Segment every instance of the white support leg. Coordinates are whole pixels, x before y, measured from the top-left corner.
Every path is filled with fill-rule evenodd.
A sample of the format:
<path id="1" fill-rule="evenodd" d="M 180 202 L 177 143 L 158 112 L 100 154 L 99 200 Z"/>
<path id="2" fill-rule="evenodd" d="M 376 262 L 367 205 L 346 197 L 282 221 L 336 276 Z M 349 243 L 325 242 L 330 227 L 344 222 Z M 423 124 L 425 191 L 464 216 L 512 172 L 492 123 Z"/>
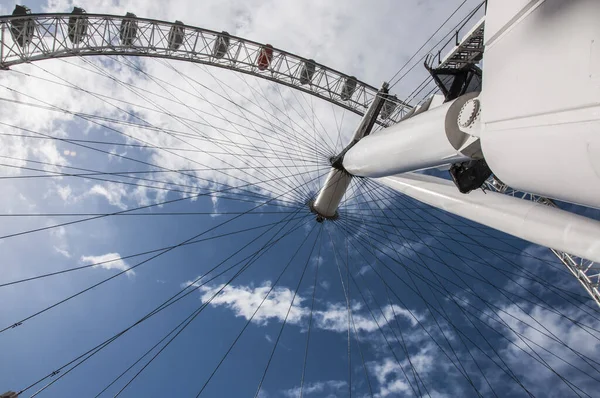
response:
<path id="1" fill-rule="evenodd" d="M 409 173 L 401 175 L 379 178 L 375 180 L 419 201 L 459 216 L 537 244 L 573 254 L 595 262 L 600 262 L 600 222 L 549 206 L 493 192 L 473 191 L 467 195 L 459 193 L 451 181 L 431 176 Z"/>

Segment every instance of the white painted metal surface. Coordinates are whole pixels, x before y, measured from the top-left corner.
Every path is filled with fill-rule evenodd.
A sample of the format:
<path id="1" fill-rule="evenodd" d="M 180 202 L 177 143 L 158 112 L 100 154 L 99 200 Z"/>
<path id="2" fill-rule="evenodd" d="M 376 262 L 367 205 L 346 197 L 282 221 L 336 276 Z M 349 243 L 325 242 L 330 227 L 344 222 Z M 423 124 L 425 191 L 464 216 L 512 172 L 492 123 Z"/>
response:
<path id="1" fill-rule="evenodd" d="M 337 214 L 337 209 L 353 177 L 345 171 L 338 168 L 333 167 L 328 175 L 324 184 L 315 200 L 311 205 L 311 210 L 319 216 L 323 218 L 335 218 Z M 354 145 L 370 133 L 379 115 L 380 111 L 386 100 L 388 84 L 384 83 L 378 94 L 372 102 L 356 130 L 352 140 L 344 151 L 352 145 Z"/>
<path id="2" fill-rule="evenodd" d="M 477 94 L 471 93 L 435 108 L 414 116 L 397 124 L 381 130 L 377 133 L 364 138 L 348 151 L 344 158 L 344 167 L 350 174 L 366 177 L 381 177 L 463 161 L 471 159 L 459 152 L 459 148 L 466 142 L 469 136 L 460 131 L 457 122 L 459 112 L 466 101 Z"/>
<path id="3" fill-rule="evenodd" d="M 596 262 L 600 261 L 600 222 L 536 202 L 524 200 L 494 192 L 474 191 L 467 195 L 461 194 L 450 181 L 435 177 L 411 173 L 375 179 L 379 182 L 422 202 L 476 222 L 537 244 L 573 254 Z"/>
<path id="4" fill-rule="evenodd" d="M 516 1 L 490 0 L 486 17 L 484 73 L 483 87 L 481 95 L 482 119 L 481 145 L 486 161 L 496 176 L 512 188 L 600 209 L 600 0 L 582 0 L 574 1 L 554 0 Z"/>
<path id="5" fill-rule="evenodd" d="M 316 212 L 317 214 L 326 218 L 332 218 L 336 216 L 337 209 L 351 181 L 352 176 L 343 171 L 332 168 L 328 175 L 324 185 L 312 206 L 312 210 Z"/>
<path id="6" fill-rule="evenodd" d="M 378 94 L 377 88 L 356 79 L 355 87 L 350 95 L 342 95 L 347 75 L 317 63 L 310 84 L 303 84 L 300 76 L 306 59 L 277 48 L 273 48 L 273 55 L 268 67 L 261 69 L 257 63 L 264 44 L 229 35 L 229 46 L 224 46 L 222 56 L 218 57 L 213 53 L 215 44 L 219 41 L 219 33 L 206 29 L 164 21 L 104 14 L 36 14 L 19 17 L 7 16 L 0 17 L 0 70 L 21 64 L 42 60 L 78 56 L 117 55 L 132 55 L 158 57 L 204 64 L 248 74 L 289 86 L 333 103 L 352 112 L 363 115 Z M 12 23 L 25 20 L 35 31 L 30 45 L 21 48 L 10 34 Z M 397 101 L 393 110 L 386 120 L 380 119 L 376 122 L 386 126 L 401 119 L 412 108 L 401 101 Z M 124 20 L 135 22 L 138 28 L 132 39 L 132 45 L 125 44 L 120 41 L 120 28 Z M 75 43 L 68 39 L 69 19 L 86 25 L 86 33 Z M 177 49 L 172 48 L 170 32 L 173 27 L 181 29 L 181 44 Z"/>

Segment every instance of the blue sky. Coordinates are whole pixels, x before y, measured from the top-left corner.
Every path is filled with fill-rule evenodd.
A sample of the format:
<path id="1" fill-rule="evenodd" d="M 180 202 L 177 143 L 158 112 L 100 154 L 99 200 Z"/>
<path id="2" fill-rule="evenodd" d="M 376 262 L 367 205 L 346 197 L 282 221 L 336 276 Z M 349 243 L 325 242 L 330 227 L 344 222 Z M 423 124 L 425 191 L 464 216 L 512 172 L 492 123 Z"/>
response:
<path id="1" fill-rule="evenodd" d="M 598 385 L 600 323 L 597 307 L 549 251 L 432 209 L 369 182 L 355 180 L 337 222 L 316 223 L 304 204 L 316 191 L 326 169 L 328 148 L 319 153 L 300 139 L 348 138 L 359 118 L 272 83 L 199 66 L 144 59 L 73 59 L 18 66 L 0 76 L 2 98 L 30 102 L 29 107 L 4 101 L 0 111 L 0 156 L 3 193 L 0 204 L 2 214 L 55 214 L 51 216 L 3 217 L 0 226 L 2 261 L 0 284 L 98 262 L 102 265 L 0 288 L 0 330 L 135 265 L 134 269 L 1 333 L 0 390 L 21 390 L 133 324 L 187 286 L 191 294 L 132 329 L 39 395 L 51 397 L 93 397 L 203 304 L 205 308 L 125 390 L 123 396 L 196 396 L 241 330 L 245 330 L 201 395 L 209 397 L 247 397 L 255 394 L 274 346 L 274 353 L 260 392 L 261 397 L 298 397 L 305 359 L 304 397 L 336 397 L 355 397 L 466 396 L 592 396 Z M 135 14 L 222 30 L 308 56 L 376 85 L 392 76 L 460 1 L 381 2 L 377 8 L 358 1 L 330 3 L 212 1 L 201 4 L 181 0 L 167 3 L 125 2 L 82 2 L 88 12 Z M 16 236 L 5 236 L 80 219 L 56 213 L 107 214 L 150 204 L 136 216 L 112 216 Z M 89 178 L 23 178 L 58 173 L 90 173 L 148 172 L 145 180 L 102 174 L 112 182 Z M 419 65 L 394 89 L 402 99 L 425 77 Z M 71 10 L 68 1 L 28 4 L 34 12 Z M 101 396 L 112 396 L 144 365 L 144 360 Z M 281 148 L 268 158 L 258 158 L 249 143 Z M 194 240 L 200 242 L 174 248 L 148 261 L 157 252 L 105 262 Z M 249 182 L 255 182 L 250 193 L 216 192 Z M 211 140 L 234 139 L 233 156 Z M 286 117 L 261 113 L 275 111 L 265 101 L 287 110 Z M 219 293 L 221 288 L 243 264 L 249 267 Z M 97 97 L 69 87 L 69 83 L 107 97 Z M 109 118 L 101 120 L 72 116 L 79 112 Z M 456 20 L 465 15 L 477 2 L 467 2 Z M 230 105 L 229 95 L 254 116 Z M 348 302 L 351 309 L 350 350 L 348 346 Z M 27 397 L 43 386 L 43 382 L 23 393 Z M 152 143 L 153 149 L 134 147 L 141 142 Z M 598 210 L 585 210 L 587 216 L 599 218 Z M 183 141 L 167 132 L 188 134 Z M 196 139 L 192 134 L 206 134 L 210 140 Z M 181 102 L 164 99 L 174 93 Z M 319 122 L 303 116 L 310 111 Z M 132 125 L 144 120 L 146 128 Z M 181 174 L 164 170 L 189 170 Z M 2 14 L 13 8 L 4 4 Z"/>

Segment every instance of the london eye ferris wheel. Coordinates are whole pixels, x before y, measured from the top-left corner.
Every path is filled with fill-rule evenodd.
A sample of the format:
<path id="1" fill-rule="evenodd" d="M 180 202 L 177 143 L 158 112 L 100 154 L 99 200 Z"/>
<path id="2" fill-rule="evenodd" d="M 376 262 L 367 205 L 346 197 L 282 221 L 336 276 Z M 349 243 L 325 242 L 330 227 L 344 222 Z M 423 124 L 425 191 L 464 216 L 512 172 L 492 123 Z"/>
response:
<path id="1" fill-rule="evenodd" d="M 242 37 L 243 25 L 233 33 L 126 13 L 94 14 L 76 6 L 70 12 L 34 13 L 22 4 L 0 19 L 0 118 L 1 208 L 0 339 L 0 387 L 1 397 L 42 396 L 252 396 L 257 397 L 400 396 L 595 396 L 600 382 L 600 267 L 600 141 L 598 115 L 600 100 L 600 3 L 590 0 L 567 3 L 556 0 L 465 2 L 440 7 L 441 21 L 416 42 L 390 79 L 373 84 L 363 81 L 370 72 L 356 68 L 342 72 L 319 62 L 319 51 L 332 49 L 323 43 L 309 43 L 314 55 L 280 49 L 277 38 L 265 43 Z M 274 22 L 280 15 L 263 9 L 261 23 Z"/>

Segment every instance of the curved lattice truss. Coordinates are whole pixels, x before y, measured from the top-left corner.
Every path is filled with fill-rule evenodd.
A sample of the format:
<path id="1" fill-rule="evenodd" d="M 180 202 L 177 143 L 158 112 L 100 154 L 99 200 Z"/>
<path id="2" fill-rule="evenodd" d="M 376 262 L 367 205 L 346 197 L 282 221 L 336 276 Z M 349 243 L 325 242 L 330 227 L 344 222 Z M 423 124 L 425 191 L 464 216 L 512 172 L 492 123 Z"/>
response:
<path id="1" fill-rule="evenodd" d="M 364 114 L 378 92 L 376 88 L 328 67 L 273 47 L 227 34 L 176 23 L 139 18 L 132 14 L 124 16 L 85 14 L 31 14 L 24 16 L 11 16 L 0 18 L 0 67 L 5 69 L 15 65 L 44 59 L 91 55 L 123 55 L 167 58 L 211 65 L 256 76 L 298 89 L 360 115 Z M 392 124 L 400 120 L 411 108 L 406 104 L 390 98 L 387 112 L 383 112 L 378 121 L 382 125 Z"/>
<path id="2" fill-rule="evenodd" d="M 600 293 L 599 289 L 600 283 L 600 269 L 599 265 L 589 260 L 584 259 L 565 252 L 554 249 L 550 249 L 581 284 L 598 305 L 600 306 Z M 496 179 L 492 178 L 486 182 L 486 189 L 498 192 L 523 199 L 524 200 L 529 200 L 549 206 L 557 207 L 553 201 L 547 198 L 536 195 L 515 190 L 507 186 Z"/>

